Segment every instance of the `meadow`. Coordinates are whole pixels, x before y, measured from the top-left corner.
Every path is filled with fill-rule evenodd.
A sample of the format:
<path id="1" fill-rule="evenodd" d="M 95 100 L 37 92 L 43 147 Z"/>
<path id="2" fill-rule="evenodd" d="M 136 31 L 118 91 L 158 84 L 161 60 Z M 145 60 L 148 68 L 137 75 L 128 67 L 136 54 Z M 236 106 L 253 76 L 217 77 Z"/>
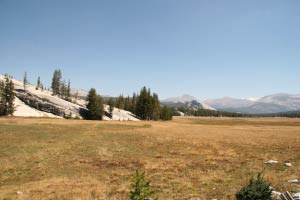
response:
<path id="1" fill-rule="evenodd" d="M 19 118 L 0 118 L 0 200 L 93 200 L 100 199 L 119 200 L 128 199 L 132 174 L 137 170 L 145 172 L 157 197 L 162 200 L 187 200 L 193 198 L 204 199 L 234 199 L 236 192 L 243 186 L 247 184 L 249 179 L 261 172 L 277 191 L 300 191 L 300 186 L 296 184 L 289 184 L 287 180 L 300 178 L 300 119 L 268 118 L 199 118 L 177 117 L 171 122 L 146 122 L 92 121 L 49 119 Z M 280 160 L 280 164 L 263 164 L 269 159 Z M 290 162 L 294 165 L 290 167 L 284 166 L 284 162 Z"/>

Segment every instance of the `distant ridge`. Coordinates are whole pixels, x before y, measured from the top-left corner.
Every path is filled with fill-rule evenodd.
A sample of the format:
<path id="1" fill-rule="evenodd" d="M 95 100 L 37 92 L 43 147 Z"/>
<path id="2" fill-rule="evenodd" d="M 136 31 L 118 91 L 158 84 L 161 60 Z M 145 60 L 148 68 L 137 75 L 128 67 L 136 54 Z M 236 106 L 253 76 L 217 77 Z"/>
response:
<path id="1" fill-rule="evenodd" d="M 236 99 L 228 97 L 217 99 L 205 100 L 204 102 L 209 105 L 214 107 L 220 110 L 232 112 L 236 112 L 254 114 L 263 114 L 276 113 L 294 111 L 300 110 L 300 94 L 295 94 L 280 93 L 276 94 L 265 96 L 254 101 L 249 100 L 245 99 Z"/>
<path id="2" fill-rule="evenodd" d="M 200 101 L 200 100 L 193 96 L 186 94 L 183 95 L 178 97 L 174 97 L 163 100 L 160 102 L 164 105 L 176 107 L 184 106 L 193 108 L 197 109 L 201 109 L 216 110 L 216 109 Z"/>

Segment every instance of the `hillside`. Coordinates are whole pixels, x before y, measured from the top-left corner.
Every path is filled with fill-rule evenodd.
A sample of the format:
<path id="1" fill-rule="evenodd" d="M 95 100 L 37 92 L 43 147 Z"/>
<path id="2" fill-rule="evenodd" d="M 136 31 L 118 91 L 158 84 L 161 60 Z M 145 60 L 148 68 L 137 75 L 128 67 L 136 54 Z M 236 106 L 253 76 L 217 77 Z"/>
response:
<path id="1" fill-rule="evenodd" d="M 76 100 L 73 98 L 71 102 L 62 99 L 57 96 L 53 96 L 51 91 L 45 90 L 36 90 L 35 86 L 29 83 L 26 87 L 26 91 L 24 91 L 23 82 L 12 78 L 15 88 L 16 99 L 15 100 L 15 106 L 16 110 L 13 115 L 23 117 L 42 117 L 59 118 L 68 117 L 82 119 L 87 111 L 86 106 L 86 101 L 80 98 Z M 139 120 L 131 113 L 127 111 L 118 109 L 114 109 L 112 119 L 104 115 L 104 120 L 126 120 L 137 121 Z M 106 115 L 108 112 L 108 107 L 106 104 L 105 107 Z M 4 76 L 0 74 L 0 80 L 4 80 Z"/>

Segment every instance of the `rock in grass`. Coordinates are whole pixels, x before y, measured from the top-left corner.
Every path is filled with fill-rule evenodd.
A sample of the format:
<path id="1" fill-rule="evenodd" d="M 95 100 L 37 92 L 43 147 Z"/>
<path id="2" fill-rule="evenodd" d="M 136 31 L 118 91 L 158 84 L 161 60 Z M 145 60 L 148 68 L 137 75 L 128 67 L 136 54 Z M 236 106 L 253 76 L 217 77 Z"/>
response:
<path id="1" fill-rule="evenodd" d="M 294 180 L 289 180 L 288 183 L 300 183 L 300 181 L 297 179 L 292 179 Z"/>
<path id="2" fill-rule="evenodd" d="M 280 197 L 281 193 L 281 192 L 276 191 L 272 191 L 272 195 L 273 197 L 278 199 Z"/>
<path id="3" fill-rule="evenodd" d="M 300 200 L 300 192 L 296 193 L 293 195 L 294 200 Z"/>
<path id="4" fill-rule="evenodd" d="M 270 161 L 266 161 L 265 164 L 276 164 L 280 162 L 276 160 L 268 160 Z"/>
<path id="5" fill-rule="evenodd" d="M 292 164 L 290 163 L 285 163 L 285 166 L 288 167 L 292 167 Z"/>

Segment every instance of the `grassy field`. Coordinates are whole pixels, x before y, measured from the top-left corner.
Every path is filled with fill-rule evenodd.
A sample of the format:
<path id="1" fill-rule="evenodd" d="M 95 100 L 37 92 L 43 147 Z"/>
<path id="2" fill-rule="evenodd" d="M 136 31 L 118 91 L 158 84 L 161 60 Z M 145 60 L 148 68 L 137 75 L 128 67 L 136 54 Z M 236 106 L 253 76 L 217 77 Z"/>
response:
<path id="1" fill-rule="evenodd" d="M 0 118 L 0 199 L 44 200 L 42 199 L 63 200 L 128 199 L 131 177 L 137 169 L 145 171 L 159 199 L 164 200 L 178 199 L 182 200 L 197 197 L 201 199 L 234 199 L 234 195 L 243 185 L 247 184 L 249 178 L 262 171 L 265 177 L 276 190 L 283 191 L 288 190 L 292 191 L 300 190 L 300 186 L 288 184 L 288 179 L 300 179 L 300 119 L 271 119 L 267 118 L 241 119 L 217 118 L 176 118 L 170 122 L 105 122 L 46 119 Z M 271 159 L 280 160 L 281 164 L 267 165 L 263 162 Z M 284 166 L 283 162 L 290 162 L 294 165 L 290 169 Z M 20 190 L 23 194 L 17 195 Z"/>

